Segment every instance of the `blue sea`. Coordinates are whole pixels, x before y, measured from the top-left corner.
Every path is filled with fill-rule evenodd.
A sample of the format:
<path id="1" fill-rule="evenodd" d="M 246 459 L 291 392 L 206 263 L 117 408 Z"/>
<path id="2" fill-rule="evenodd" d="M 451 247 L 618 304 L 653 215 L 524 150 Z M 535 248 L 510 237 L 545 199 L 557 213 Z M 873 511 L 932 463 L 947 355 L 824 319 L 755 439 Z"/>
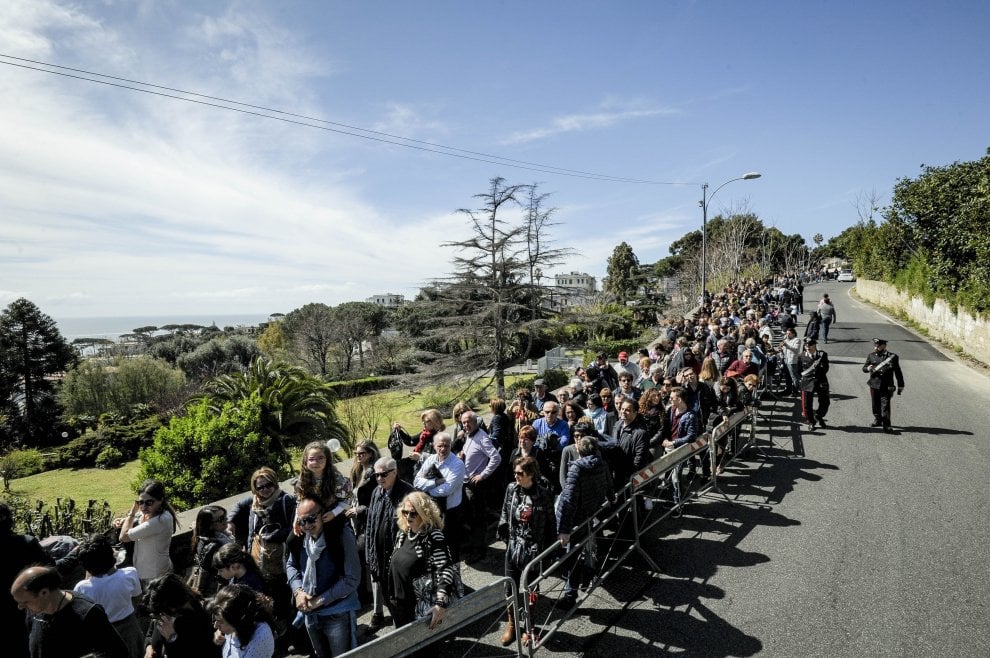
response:
<path id="1" fill-rule="evenodd" d="M 214 324 L 221 329 L 226 327 L 255 326 L 270 321 L 267 314 L 260 313 L 256 314 L 218 315 L 150 316 L 63 318 L 54 318 L 60 332 L 65 339 L 70 342 L 77 338 L 102 338 L 117 340 L 123 335 L 133 333 L 134 329 L 150 326 L 160 327 L 172 324 L 192 324 L 204 326 L 210 326 Z"/>

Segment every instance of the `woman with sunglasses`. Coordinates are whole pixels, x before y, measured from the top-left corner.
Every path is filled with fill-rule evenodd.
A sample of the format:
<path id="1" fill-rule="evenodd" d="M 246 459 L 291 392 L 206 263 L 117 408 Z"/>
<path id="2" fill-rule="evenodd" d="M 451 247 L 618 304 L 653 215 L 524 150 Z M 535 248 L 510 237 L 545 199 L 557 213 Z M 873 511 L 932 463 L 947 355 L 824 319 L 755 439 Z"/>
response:
<path id="1" fill-rule="evenodd" d="M 541 480 L 539 464 L 533 456 L 522 456 L 513 461 L 513 471 L 514 482 L 507 486 L 498 528 L 498 535 L 506 544 L 504 574 L 518 584 L 522 571 L 531 560 L 554 542 L 556 531 L 552 492 Z M 512 608 L 509 607 L 506 627 L 501 637 L 502 646 L 507 646 L 515 640 L 516 631 Z"/>
<path id="2" fill-rule="evenodd" d="M 292 532 L 297 503 L 296 497 L 281 489 L 278 476 L 272 468 L 265 466 L 254 471 L 250 481 L 251 495 L 240 500 L 234 507 L 228 517 L 228 530 L 245 548 L 260 570 L 266 592 L 272 596 L 275 602 L 275 615 L 287 624 L 294 613 L 290 604 L 284 564 L 286 541 Z"/>
<path id="3" fill-rule="evenodd" d="M 371 589 L 367 576 L 365 556 L 365 538 L 368 515 L 368 507 L 377 484 L 374 475 L 374 465 L 380 457 L 379 449 L 372 440 L 366 439 L 358 442 L 354 452 L 354 459 L 350 473 L 350 478 L 355 495 L 351 499 L 352 505 L 345 511 L 345 515 L 350 521 L 355 534 L 362 567 L 362 576 L 359 592 L 363 604 L 371 602 Z"/>
<path id="4" fill-rule="evenodd" d="M 397 628 L 423 617 L 429 617 L 429 627 L 434 630 L 442 623 L 446 609 L 456 595 L 458 574 L 443 532 L 444 523 L 438 507 L 431 497 L 422 491 L 407 494 L 400 504 L 397 519 L 399 530 L 391 559 L 388 597 L 390 611 Z"/>
<path id="5" fill-rule="evenodd" d="M 177 527 L 177 513 L 168 501 L 164 487 L 160 481 L 149 479 L 142 483 L 132 508 L 125 517 L 115 520 L 115 526 L 120 529 L 119 540 L 124 543 L 134 542 L 133 563 L 141 580 L 144 590 L 152 580 L 172 571 L 173 567 L 169 554 L 171 538 Z"/>

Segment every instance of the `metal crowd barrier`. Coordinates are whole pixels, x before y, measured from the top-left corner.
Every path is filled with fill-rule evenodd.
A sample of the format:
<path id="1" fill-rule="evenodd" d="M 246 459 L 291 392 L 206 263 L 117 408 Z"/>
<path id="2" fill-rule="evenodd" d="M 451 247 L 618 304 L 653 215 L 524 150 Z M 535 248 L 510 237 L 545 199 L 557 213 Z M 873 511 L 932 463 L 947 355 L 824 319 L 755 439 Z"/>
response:
<path id="1" fill-rule="evenodd" d="M 533 641 L 523 647 L 530 657 L 554 635 L 572 615 L 573 611 L 591 596 L 596 588 L 632 555 L 637 552 L 655 573 L 661 570 L 642 546 L 641 537 L 687 503 L 693 497 L 716 491 L 732 502 L 718 487 L 718 466 L 728 466 L 755 441 L 754 415 L 750 409 L 736 413 L 709 433 L 662 456 L 632 476 L 630 482 L 618 493 L 615 505 L 606 504 L 594 515 L 575 528 L 572 536 L 584 536 L 579 542 L 571 544 L 566 553 L 543 569 L 543 562 L 561 551 L 560 544 L 554 544 L 532 560 L 524 569 L 520 579 L 519 592 L 523 599 L 519 604 L 518 628 L 525 631 Z M 575 559 L 580 559 L 581 552 L 593 541 L 600 552 L 606 547 L 606 555 L 599 559 L 600 567 L 591 577 L 587 586 L 580 595 L 574 608 L 562 611 L 559 617 L 536 628 L 536 609 L 540 597 L 530 595 L 542 590 L 540 585 Z M 678 501 L 671 509 L 658 510 L 653 493 L 657 485 L 678 471 L 692 458 L 707 449 L 711 471 L 710 478 L 695 492 L 680 496 Z M 724 435 L 732 441 L 724 447 L 729 460 L 723 463 L 718 460 L 718 450 L 713 448 Z M 742 445 L 738 444 L 739 429 L 747 420 L 752 422 Z M 680 486 L 676 481 L 668 486 Z"/>
<path id="2" fill-rule="evenodd" d="M 341 655 L 349 657 L 372 658 L 388 658 L 405 656 L 431 646 L 475 622 L 480 618 L 497 611 L 504 612 L 511 607 L 515 618 L 519 619 L 520 612 L 518 591 L 513 580 L 507 577 L 502 577 L 492 583 L 461 598 L 448 607 L 443 620 L 437 629 L 429 630 L 429 619 L 419 619 Z M 516 644 L 517 655 L 522 655 L 522 646 L 519 632 L 517 633 Z M 480 643 L 481 635 L 473 642 L 472 646 Z M 503 619 L 504 613 L 498 619 L 497 623 Z"/>

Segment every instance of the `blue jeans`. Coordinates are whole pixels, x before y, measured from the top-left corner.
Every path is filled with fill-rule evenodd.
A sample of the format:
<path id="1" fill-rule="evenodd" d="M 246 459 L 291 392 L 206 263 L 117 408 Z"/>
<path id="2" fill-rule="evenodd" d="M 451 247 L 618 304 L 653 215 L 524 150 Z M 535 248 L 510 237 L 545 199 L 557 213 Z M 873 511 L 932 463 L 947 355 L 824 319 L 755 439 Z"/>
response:
<path id="1" fill-rule="evenodd" d="M 832 318 L 824 318 L 822 322 L 822 327 L 823 339 L 827 343 L 829 334 L 829 329 L 832 322 Z"/>
<path id="2" fill-rule="evenodd" d="M 310 614 L 305 616 L 305 624 L 317 658 L 331 658 L 342 654 L 356 647 L 356 615 L 354 611 L 350 611 L 331 615 L 320 615 Z"/>

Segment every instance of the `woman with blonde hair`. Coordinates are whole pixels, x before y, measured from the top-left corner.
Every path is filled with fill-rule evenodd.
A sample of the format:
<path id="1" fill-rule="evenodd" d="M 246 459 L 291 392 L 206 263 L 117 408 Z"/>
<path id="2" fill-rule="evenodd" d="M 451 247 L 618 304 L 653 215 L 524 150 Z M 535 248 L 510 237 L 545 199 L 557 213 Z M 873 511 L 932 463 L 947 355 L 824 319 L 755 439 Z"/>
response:
<path id="1" fill-rule="evenodd" d="M 701 370 L 699 376 L 699 382 L 707 385 L 713 389 L 714 391 L 720 377 L 717 365 L 712 357 L 708 356 L 702 361 Z"/>
<path id="2" fill-rule="evenodd" d="M 424 455 L 433 453 L 433 437 L 438 433 L 446 429 L 442 416 L 437 409 L 431 408 L 423 411 L 420 415 L 423 428 L 417 439 L 413 438 L 406 432 L 401 424 L 397 422 L 392 425 L 393 431 L 398 431 L 403 444 L 414 447 L 409 458 L 416 462 L 421 462 Z"/>
<path id="3" fill-rule="evenodd" d="M 396 628 L 428 615 L 430 629 L 436 628 L 442 621 L 447 607 L 459 594 L 457 570 L 442 530 L 444 524 L 439 509 L 433 499 L 424 492 L 416 491 L 405 496 L 399 506 L 397 520 L 399 530 L 390 562 L 389 606 Z"/>

